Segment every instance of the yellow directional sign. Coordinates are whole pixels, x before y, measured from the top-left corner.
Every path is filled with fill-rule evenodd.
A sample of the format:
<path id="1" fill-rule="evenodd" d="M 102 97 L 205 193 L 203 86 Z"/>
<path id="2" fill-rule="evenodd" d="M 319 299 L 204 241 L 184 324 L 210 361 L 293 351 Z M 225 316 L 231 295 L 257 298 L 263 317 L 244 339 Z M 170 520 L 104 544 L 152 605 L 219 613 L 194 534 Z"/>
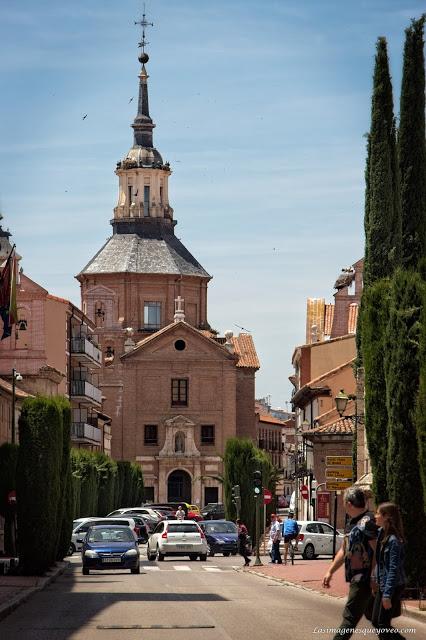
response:
<path id="1" fill-rule="evenodd" d="M 326 479 L 343 479 L 352 480 L 353 476 L 352 467 L 338 467 L 334 468 L 326 467 Z"/>
<path id="2" fill-rule="evenodd" d="M 351 481 L 338 480 L 334 481 L 327 481 L 326 484 L 326 490 L 329 491 L 338 491 L 343 490 L 352 486 L 353 482 Z"/>
<path id="3" fill-rule="evenodd" d="M 351 466 L 353 461 L 351 456 L 326 456 L 326 465 L 327 467 L 338 466 Z"/>

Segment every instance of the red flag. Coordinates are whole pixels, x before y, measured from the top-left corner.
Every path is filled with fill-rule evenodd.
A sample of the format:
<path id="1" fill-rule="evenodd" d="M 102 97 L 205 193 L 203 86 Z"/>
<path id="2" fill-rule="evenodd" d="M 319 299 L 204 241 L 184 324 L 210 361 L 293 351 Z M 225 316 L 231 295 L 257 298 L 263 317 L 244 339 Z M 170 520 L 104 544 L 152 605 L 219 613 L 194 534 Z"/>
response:
<path id="1" fill-rule="evenodd" d="M 11 252 L 3 269 L 0 278 L 0 316 L 3 320 L 3 333 L 1 340 L 5 339 L 11 335 L 11 326 L 16 323 L 17 318 L 16 295 L 17 264 L 15 252 L 13 247 Z"/>

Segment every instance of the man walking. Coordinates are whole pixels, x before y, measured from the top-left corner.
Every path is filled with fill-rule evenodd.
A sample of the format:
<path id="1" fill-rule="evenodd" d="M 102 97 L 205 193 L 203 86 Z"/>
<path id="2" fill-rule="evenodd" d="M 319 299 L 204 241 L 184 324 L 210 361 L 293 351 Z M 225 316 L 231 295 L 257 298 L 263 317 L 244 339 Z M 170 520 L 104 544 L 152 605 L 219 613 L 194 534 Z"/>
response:
<path id="1" fill-rule="evenodd" d="M 345 579 L 350 584 L 348 598 L 344 609 L 342 622 L 334 637 L 334 640 L 351 637 L 358 623 L 364 614 L 370 620 L 373 600 L 370 582 L 378 530 L 373 514 L 366 509 L 365 493 L 359 488 L 351 487 L 345 491 L 344 498 L 345 509 L 350 518 L 345 528 L 345 536 L 343 545 L 337 553 L 329 569 L 323 579 L 323 587 L 329 587 L 332 576 L 341 565 L 345 564 Z"/>
<path id="2" fill-rule="evenodd" d="M 282 564 L 282 560 L 279 547 L 281 539 L 281 526 L 275 514 L 271 514 L 270 538 L 271 550 L 271 563 L 275 563 Z"/>
<path id="3" fill-rule="evenodd" d="M 175 516 L 177 520 L 181 521 L 185 519 L 186 515 L 184 510 L 180 504 L 176 512 Z"/>
<path id="4" fill-rule="evenodd" d="M 249 556 L 248 547 L 248 533 L 247 529 L 245 525 L 241 519 L 237 519 L 236 522 L 238 529 L 238 548 L 239 554 L 243 557 L 245 561 L 244 565 L 245 567 L 249 566 L 251 560 Z"/>

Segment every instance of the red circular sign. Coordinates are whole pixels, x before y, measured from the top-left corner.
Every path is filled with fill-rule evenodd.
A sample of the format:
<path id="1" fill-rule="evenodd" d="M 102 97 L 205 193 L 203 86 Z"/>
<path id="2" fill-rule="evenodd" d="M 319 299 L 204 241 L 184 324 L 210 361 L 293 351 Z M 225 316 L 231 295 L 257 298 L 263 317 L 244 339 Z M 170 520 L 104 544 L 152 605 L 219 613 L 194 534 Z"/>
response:
<path id="1" fill-rule="evenodd" d="M 272 501 L 272 492 L 268 489 L 265 488 L 264 491 L 264 504 L 266 505 L 271 503 Z"/>
<path id="2" fill-rule="evenodd" d="M 309 490 L 307 486 L 306 485 L 302 485 L 300 488 L 300 492 L 302 496 L 304 499 L 308 499 L 309 495 Z"/>

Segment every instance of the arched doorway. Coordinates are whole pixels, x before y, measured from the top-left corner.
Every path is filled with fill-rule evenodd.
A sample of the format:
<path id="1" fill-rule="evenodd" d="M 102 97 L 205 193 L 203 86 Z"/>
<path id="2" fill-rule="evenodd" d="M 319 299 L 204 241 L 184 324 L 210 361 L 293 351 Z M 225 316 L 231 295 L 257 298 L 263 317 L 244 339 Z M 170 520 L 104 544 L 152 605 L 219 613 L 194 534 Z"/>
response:
<path id="1" fill-rule="evenodd" d="M 180 470 L 176 470 L 171 473 L 168 478 L 168 502 L 179 502 L 179 501 L 191 503 L 192 487 L 191 477 L 186 471 Z"/>

